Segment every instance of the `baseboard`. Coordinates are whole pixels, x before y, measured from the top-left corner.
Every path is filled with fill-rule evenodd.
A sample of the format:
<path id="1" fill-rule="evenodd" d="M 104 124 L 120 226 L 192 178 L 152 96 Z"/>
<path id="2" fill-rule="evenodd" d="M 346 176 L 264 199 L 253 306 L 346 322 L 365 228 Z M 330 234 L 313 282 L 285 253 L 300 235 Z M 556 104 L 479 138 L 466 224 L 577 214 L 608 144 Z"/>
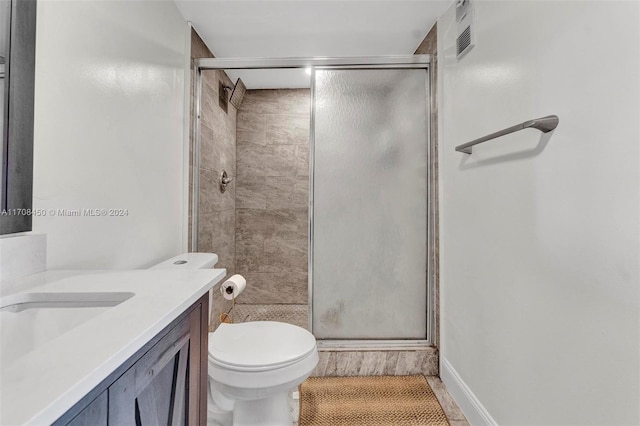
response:
<path id="1" fill-rule="evenodd" d="M 442 380 L 450 394 L 463 412 L 470 424 L 474 426 L 497 426 L 498 424 L 463 380 L 445 357 L 440 357 L 440 375 Z"/>

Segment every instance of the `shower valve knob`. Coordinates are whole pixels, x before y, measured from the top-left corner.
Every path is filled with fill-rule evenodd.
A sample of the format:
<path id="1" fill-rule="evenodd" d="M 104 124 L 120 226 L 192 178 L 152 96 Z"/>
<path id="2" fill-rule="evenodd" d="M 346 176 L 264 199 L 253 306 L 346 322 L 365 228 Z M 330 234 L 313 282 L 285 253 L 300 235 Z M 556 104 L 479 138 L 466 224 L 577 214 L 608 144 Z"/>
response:
<path id="1" fill-rule="evenodd" d="M 226 171 L 224 170 L 220 173 L 219 182 L 219 188 L 222 194 L 226 191 L 228 184 L 232 182 L 233 178 L 229 177 Z"/>

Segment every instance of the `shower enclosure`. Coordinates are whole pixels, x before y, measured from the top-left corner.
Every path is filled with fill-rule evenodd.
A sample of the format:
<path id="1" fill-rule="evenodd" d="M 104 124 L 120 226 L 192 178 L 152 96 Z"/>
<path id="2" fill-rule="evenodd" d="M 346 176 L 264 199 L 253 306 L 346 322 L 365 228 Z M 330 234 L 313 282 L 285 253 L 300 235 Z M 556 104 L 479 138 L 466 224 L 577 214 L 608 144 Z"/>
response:
<path id="1" fill-rule="evenodd" d="M 427 73 L 420 69 L 316 69 L 312 92 L 313 100 L 313 204 L 311 273 L 312 331 L 318 339 L 427 339 L 427 160 L 428 110 Z"/>
<path id="2" fill-rule="evenodd" d="M 227 70 L 305 68 L 311 70 L 311 106 L 308 276 L 309 294 L 309 327 L 320 343 L 328 346 L 423 345 L 431 342 L 434 313 L 429 269 L 433 246 L 432 211 L 429 203 L 431 110 L 430 57 L 426 55 L 391 57 L 258 59 L 201 59 L 197 60 L 196 87 L 202 70 Z M 194 175 L 194 192 L 193 211 L 197 212 L 198 177 Z M 197 233 L 193 233 L 192 249 L 197 249 Z M 198 229 L 196 212 L 193 216 L 192 229 Z M 197 108 L 201 101 L 196 90 Z M 199 155 L 196 139 L 195 156 Z"/>

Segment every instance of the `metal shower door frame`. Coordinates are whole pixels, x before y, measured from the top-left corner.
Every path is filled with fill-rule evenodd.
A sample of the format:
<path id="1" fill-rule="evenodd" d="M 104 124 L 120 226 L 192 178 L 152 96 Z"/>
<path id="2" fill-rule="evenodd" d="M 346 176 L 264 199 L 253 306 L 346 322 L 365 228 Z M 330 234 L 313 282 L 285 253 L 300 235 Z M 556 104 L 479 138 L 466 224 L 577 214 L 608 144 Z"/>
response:
<path id="1" fill-rule="evenodd" d="M 435 215 L 431 183 L 433 178 L 432 155 L 431 145 L 433 138 L 434 126 L 432 113 L 434 106 L 434 74 L 430 68 L 434 61 L 431 55 L 401 55 L 396 56 L 336 57 L 280 58 L 200 58 L 195 60 L 195 106 L 196 118 L 193 124 L 194 145 L 192 155 L 193 173 L 192 177 L 193 185 L 191 229 L 191 251 L 198 251 L 199 191 L 200 138 L 202 71 L 208 70 L 255 69 L 300 69 L 311 68 L 311 111 L 309 153 L 310 176 L 308 226 L 309 233 L 308 244 L 308 294 L 309 328 L 313 333 L 313 216 L 315 129 L 315 113 L 314 90 L 316 69 L 425 69 L 427 81 L 426 105 L 427 111 L 427 182 L 427 269 L 426 274 L 427 298 L 426 302 L 427 314 L 427 339 L 373 340 L 350 339 L 346 340 L 318 340 L 318 347 L 353 349 L 364 348 L 371 349 L 423 347 L 434 343 L 436 313 L 434 308 L 432 271 L 435 245 Z"/>

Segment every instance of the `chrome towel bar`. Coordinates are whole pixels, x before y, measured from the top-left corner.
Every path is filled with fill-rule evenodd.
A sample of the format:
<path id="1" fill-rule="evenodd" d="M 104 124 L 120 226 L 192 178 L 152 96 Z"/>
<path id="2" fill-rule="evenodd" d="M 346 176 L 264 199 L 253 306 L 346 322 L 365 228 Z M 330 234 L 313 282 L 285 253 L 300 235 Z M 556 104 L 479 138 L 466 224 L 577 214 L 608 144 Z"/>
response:
<path id="1" fill-rule="evenodd" d="M 554 115 L 547 116 L 527 121 L 496 132 L 460 145 L 455 148 L 456 151 L 471 154 L 473 146 L 505 135 L 529 128 L 533 128 L 542 131 L 543 133 L 547 133 L 555 129 L 559 122 L 559 116 Z"/>

